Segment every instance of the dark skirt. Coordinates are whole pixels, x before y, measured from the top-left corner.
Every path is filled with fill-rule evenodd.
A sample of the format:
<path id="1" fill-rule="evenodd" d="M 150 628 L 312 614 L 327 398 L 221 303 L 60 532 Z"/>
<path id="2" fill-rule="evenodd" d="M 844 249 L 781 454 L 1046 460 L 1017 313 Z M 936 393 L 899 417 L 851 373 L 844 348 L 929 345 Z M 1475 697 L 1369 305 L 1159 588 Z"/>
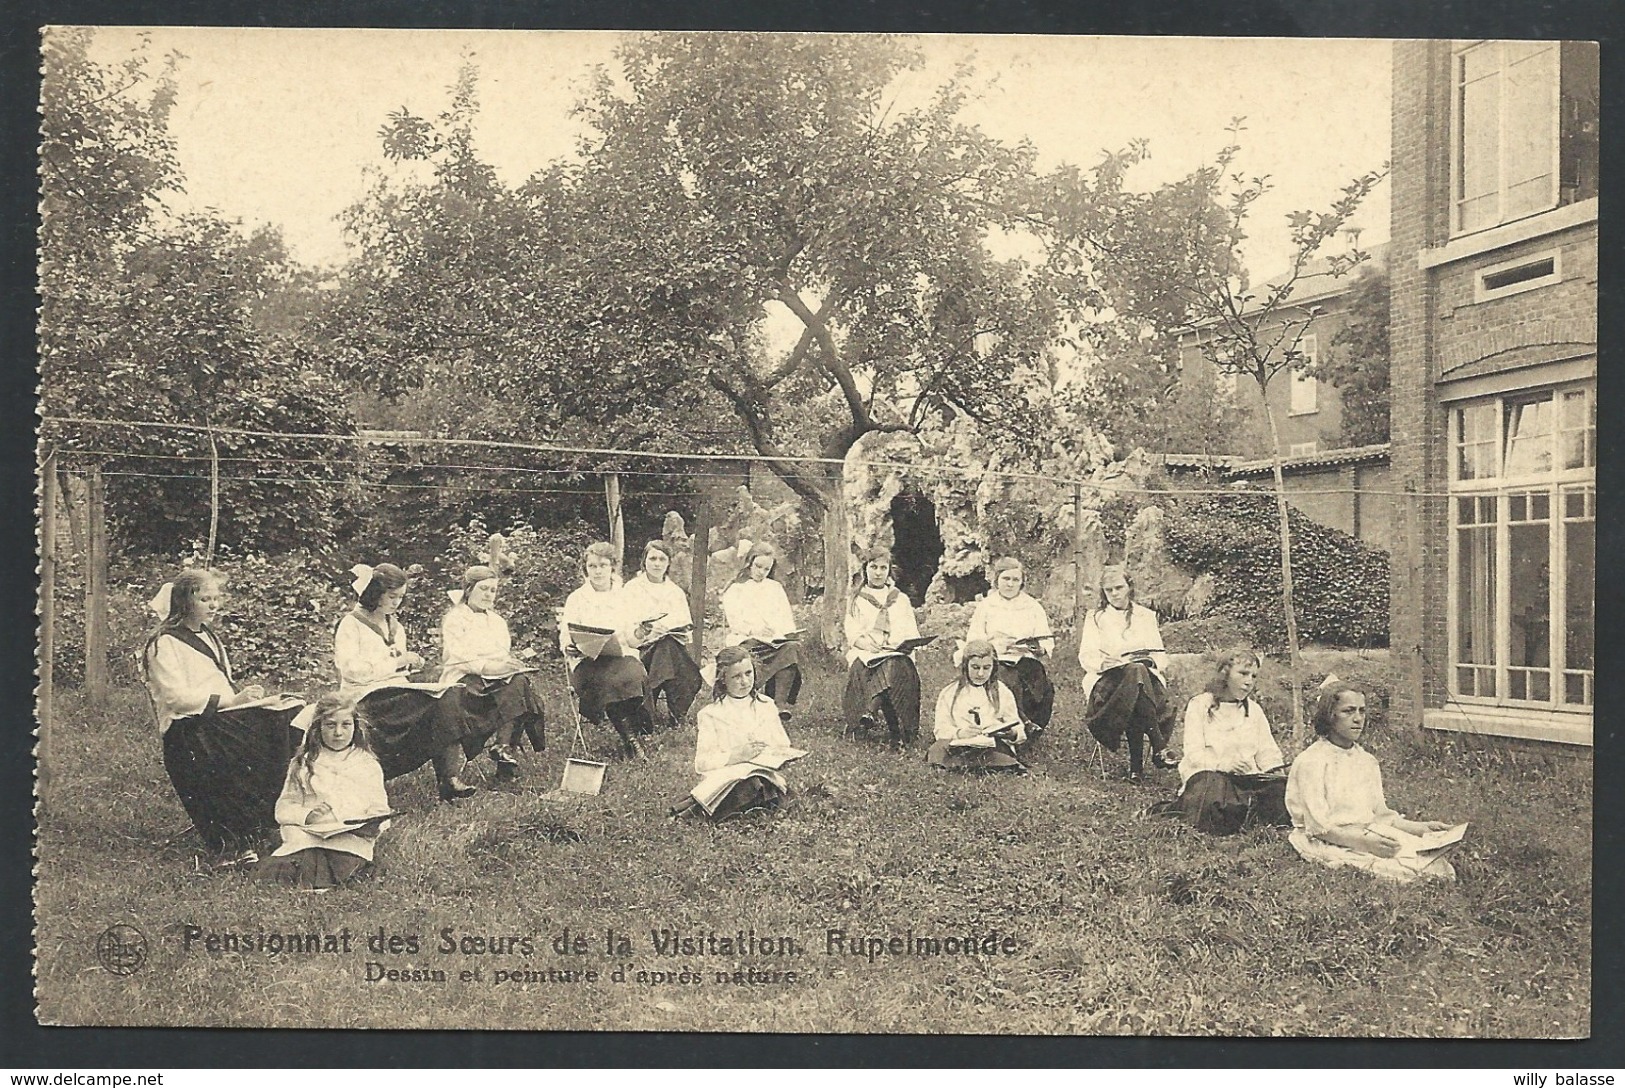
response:
<path id="1" fill-rule="evenodd" d="M 570 671 L 570 684 L 577 695 L 582 716 L 589 721 L 601 721 L 607 711 L 629 701 L 634 701 L 641 706 L 645 699 L 646 672 L 637 657 L 618 656 L 583 659 Z"/>
<path id="2" fill-rule="evenodd" d="M 927 752 L 928 763 L 948 769 L 977 771 L 986 770 L 1009 770 L 1022 769 L 1023 765 L 1008 744 L 1002 742 L 991 748 L 953 747 L 947 740 L 937 740 Z"/>
<path id="3" fill-rule="evenodd" d="M 290 724 L 300 708 L 283 710 L 255 707 L 206 713 L 173 720 L 163 737 L 163 758 L 167 773 L 185 810 L 210 850 L 242 849 L 255 845 L 276 828 L 275 807 L 287 775 L 288 764 L 300 740 L 300 732 Z"/>
<path id="4" fill-rule="evenodd" d="M 686 645 L 671 636 L 665 636 L 640 651 L 640 657 L 647 674 L 647 687 L 650 714 L 653 714 L 655 698 L 664 690 L 670 716 L 674 725 L 683 722 L 703 685 L 701 674 Z"/>
<path id="5" fill-rule="evenodd" d="M 495 736 L 499 744 L 515 744 L 521 735 L 528 738 L 534 751 L 545 750 L 544 710 L 533 674 L 519 673 L 507 678 L 491 679 L 472 674 L 465 675 L 460 681 L 463 711 L 478 723 L 482 736 Z M 465 737 L 465 749 L 471 741 Z"/>
<path id="6" fill-rule="evenodd" d="M 1131 738 L 1150 737 L 1154 752 L 1163 749 L 1166 745 L 1172 722 L 1172 711 L 1164 684 L 1150 668 L 1141 663 L 1136 662 L 1107 671 L 1100 676 L 1090 694 L 1085 714 L 1085 724 L 1097 741 L 1111 751 L 1117 751 L 1125 735 Z"/>
<path id="7" fill-rule="evenodd" d="M 1267 824 L 1284 827 L 1292 824 L 1285 806 L 1286 780 L 1279 776 L 1235 775 L 1217 771 L 1202 771 L 1191 776 L 1175 803 L 1180 814 L 1199 831 L 1219 835 L 1234 834 L 1250 824 Z"/>
<path id="8" fill-rule="evenodd" d="M 743 644 L 752 653 L 755 663 L 757 688 L 772 697 L 782 713 L 797 702 L 803 678 L 799 665 L 799 644 L 793 641 L 775 647 L 752 639 Z"/>
<path id="9" fill-rule="evenodd" d="M 787 793 L 775 783 L 760 775 L 748 775 L 733 784 L 709 815 L 712 820 L 720 820 L 753 809 L 776 809 Z M 706 815 L 704 807 L 689 794 L 670 810 L 673 816 L 694 815 Z"/>
<path id="10" fill-rule="evenodd" d="M 843 701 L 843 714 L 849 726 L 858 726 L 863 716 L 881 714 L 886 721 L 893 740 L 912 741 L 918 736 L 919 728 L 921 689 L 917 666 L 905 655 L 888 655 L 869 666 L 859 659 L 850 663 Z"/>
<path id="11" fill-rule="evenodd" d="M 1052 717 L 1055 690 L 1042 661 L 1034 657 L 1024 657 L 1013 665 L 1002 661 L 998 662 L 995 677 L 1010 688 L 1016 700 L 1018 712 L 1022 720 L 1041 729 L 1047 728 Z"/>
<path id="12" fill-rule="evenodd" d="M 386 779 L 393 779 L 417 769 L 451 746 L 458 745 L 475 750 L 490 733 L 485 724 L 464 711 L 462 689 L 449 689 L 440 697 L 415 689 L 383 688 L 364 695 L 359 704 L 368 724 L 374 748 Z"/>
<path id="13" fill-rule="evenodd" d="M 266 882 L 301 889 L 324 889 L 344 886 L 364 877 L 371 868 L 371 863 L 351 853 L 319 847 L 312 847 L 290 854 L 269 858 L 259 867 L 258 878 Z"/>

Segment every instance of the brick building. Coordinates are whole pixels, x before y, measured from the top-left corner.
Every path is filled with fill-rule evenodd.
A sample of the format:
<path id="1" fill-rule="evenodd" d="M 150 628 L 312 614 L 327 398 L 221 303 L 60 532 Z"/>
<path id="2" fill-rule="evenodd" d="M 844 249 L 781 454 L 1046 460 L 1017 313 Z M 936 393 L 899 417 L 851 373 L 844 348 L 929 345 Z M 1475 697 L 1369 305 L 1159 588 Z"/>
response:
<path id="1" fill-rule="evenodd" d="M 1594 643 L 1598 58 L 1588 43 L 1402 41 L 1393 51 L 1391 277 L 1391 485 L 1414 495 L 1396 512 L 1391 573 L 1392 647 L 1407 674 L 1394 693 L 1398 717 L 1435 728 L 1590 745 L 1592 734 Z"/>
<path id="2" fill-rule="evenodd" d="M 1296 324 L 1315 311 L 1298 346 L 1305 358 L 1304 365 L 1270 382 L 1270 405 L 1280 433 L 1285 456 L 1310 457 L 1342 446 L 1342 401 L 1337 387 L 1304 373 L 1322 359 L 1336 336 L 1349 323 L 1348 303 L 1361 274 L 1386 267 L 1387 245 L 1379 244 L 1366 247 L 1371 256 L 1358 273 L 1334 278 L 1324 274 L 1329 262 L 1325 257 L 1311 261 L 1281 316 Z M 1207 332 L 1202 324 L 1178 331 L 1181 382 L 1212 385 L 1231 399 L 1243 418 L 1230 453 L 1256 458 L 1270 453 L 1268 430 L 1262 414 L 1262 397 L 1255 381 L 1219 372 L 1200 350 Z"/>

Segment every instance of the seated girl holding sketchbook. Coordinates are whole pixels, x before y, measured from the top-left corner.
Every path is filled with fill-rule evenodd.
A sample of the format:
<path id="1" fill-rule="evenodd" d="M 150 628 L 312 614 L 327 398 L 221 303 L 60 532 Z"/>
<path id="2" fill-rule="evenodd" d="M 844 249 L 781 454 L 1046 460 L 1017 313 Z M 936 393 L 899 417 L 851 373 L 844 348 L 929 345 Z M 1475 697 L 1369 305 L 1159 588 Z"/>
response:
<path id="1" fill-rule="evenodd" d="M 792 747 L 774 702 L 756 690 L 754 657 L 743 646 L 729 646 L 718 654 L 713 701 L 700 710 L 694 768 L 701 778 L 689 795 L 672 810 L 673 817 L 699 811 L 715 819 L 755 809 L 774 809 L 786 794 L 788 787 L 780 768 L 807 753 Z"/>

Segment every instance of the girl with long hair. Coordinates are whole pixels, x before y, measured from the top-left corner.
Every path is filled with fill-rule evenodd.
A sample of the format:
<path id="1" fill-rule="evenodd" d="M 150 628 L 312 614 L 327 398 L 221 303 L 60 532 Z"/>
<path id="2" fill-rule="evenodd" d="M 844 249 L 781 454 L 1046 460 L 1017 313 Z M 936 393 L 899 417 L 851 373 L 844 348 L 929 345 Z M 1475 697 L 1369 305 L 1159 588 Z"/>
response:
<path id="1" fill-rule="evenodd" d="M 625 583 L 622 591 L 633 614 L 640 618 L 633 633 L 645 671 L 651 714 L 658 699 L 664 694 L 667 715 L 674 729 L 684 721 L 704 683 L 693 653 L 693 622 L 687 593 L 669 575 L 674 551 L 664 540 L 652 540 L 644 547 L 641 572 Z"/>
<path id="2" fill-rule="evenodd" d="M 934 725 L 935 742 L 928 751 L 928 762 L 949 769 L 1025 771 L 1025 767 L 1017 757 L 1017 746 L 1026 741 L 1026 729 L 1020 718 L 1013 692 L 995 677 L 997 658 L 993 644 L 978 640 L 967 643 L 962 652 L 957 678 L 942 689 L 935 704 Z"/>
<path id="3" fill-rule="evenodd" d="M 309 890 L 325 890 L 353 882 L 372 864 L 375 838 L 388 827 L 389 806 L 382 769 L 372 747 L 365 721 L 348 698 L 332 692 L 320 698 L 300 751 L 291 759 L 275 812 L 283 840 L 260 875 L 266 880 Z"/>
<path id="4" fill-rule="evenodd" d="M 624 755 L 632 757 L 641 753 L 637 736 L 653 731 L 647 706 L 646 675 L 636 647 L 635 629 L 642 618 L 634 614 L 621 590 L 615 571 L 616 552 L 612 545 L 600 541 L 585 548 L 582 563 L 584 583 L 570 594 L 560 612 L 560 646 L 570 664 L 570 682 L 582 715 L 588 721 L 601 722 L 606 716 L 620 739 Z M 594 643 L 591 653 L 582 648 Z"/>
<path id="5" fill-rule="evenodd" d="M 1256 651 L 1240 646 L 1219 656 L 1208 688 L 1189 700 L 1184 719 L 1184 753 L 1178 768 L 1183 783 L 1175 807 L 1196 829 L 1215 834 L 1231 834 L 1256 821 L 1285 827 L 1290 821 L 1284 805 L 1285 786 L 1284 759 L 1261 704 L 1253 697 L 1262 663 Z"/>
<path id="6" fill-rule="evenodd" d="M 1149 738 L 1154 763 L 1161 768 L 1174 765 L 1164 755 L 1171 729 L 1173 711 L 1166 688 L 1167 657 L 1155 612 L 1135 601 L 1134 588 L 1122 566 L 1106 566 L 1101 575 L 1098 606 L 1083 618 L 1078 659 L 1084 670 L 1085 724 L 1098 742 L 1115 753 L 1126 736 L 1128 742 L 1130 780 L 1139 781 L 1143 773 L 1143 747 Z"/>
<path id="7" fill-rule="evenodd" d="M 292 723 L 303 703 L 291 699 L 265 706 L 265 692 L 258 684 L 236 689 L 230 659 L 213 626 L 222 608 L 225 580 L 215 572 L 189 568 L 161 589 L 149 605 L 160 619 L 142 647 L 141 664 L 161 739 L 165 769 L 179 798 L 206 846 L 213 852 L 243 851 L 242 860 L 258 860 L 252 849 L 275 826 L 274 808 L 288 760 L 300 734 Z"/>
<path id="8" fill-rule="evenodd" d="M 920 635 L 911 602 L 892 581 L 892 558 L 884 549 L 873 548 L 860 555 L 860 568 L 843 622 L 847 645 L 848 677 L 843 699 L 843 711 L 848 727 L 865 731 L 884 719 L 893 745 L 911 744 L 919 734 L 920 680 L 911 650 L 901 650 L 898 646 Z"/>
<path id="9" fill-rule="evenodd" d="M 967 630 L 966 642 L 983 641 L 993 644 L 997 655 L 996 677 L 1014 692 L 1021 715 L 1035 736 L 1049 725 L 1053 712 L 1055 690 L 1044 661 L 1054 651 L 1055 635 L 1041 603 L 1025 591 L 1025 569 L 1019 560 L 1009 556 L 998 559 L 992 566 L 992 589 L 977 605 Z"/>
<path id="10" fill-rule="evenodd" d="M 694 769 L 702 778 L 691 793 L 671 811 L 674 817 L 699 810 L 716 819 L 751 809 L 776 807 L 788 791 L 787 783 L 779 768 L 790 758 L 804 754 L 793 748 L 773 702 L 757 690 L 754 657 L 743 646 L 726 646 L 718 653 L 712 699 L 699 713 Z"/>

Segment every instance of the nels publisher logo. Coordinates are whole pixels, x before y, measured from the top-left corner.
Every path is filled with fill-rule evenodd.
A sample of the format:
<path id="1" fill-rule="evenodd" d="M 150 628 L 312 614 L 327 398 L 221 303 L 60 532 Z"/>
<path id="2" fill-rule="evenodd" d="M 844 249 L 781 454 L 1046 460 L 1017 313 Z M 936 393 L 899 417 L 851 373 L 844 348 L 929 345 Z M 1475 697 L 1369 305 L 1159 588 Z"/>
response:
<path id="1" fill-rule="evenodd" d="M 131 976 L 145 964 L 148 952 L 146 938 L 140 930 L 128 924 L 115 924 L 101 933 L 95 943 L 96 957 L 101 966 L 110 973 L 121 976 Z"/>

